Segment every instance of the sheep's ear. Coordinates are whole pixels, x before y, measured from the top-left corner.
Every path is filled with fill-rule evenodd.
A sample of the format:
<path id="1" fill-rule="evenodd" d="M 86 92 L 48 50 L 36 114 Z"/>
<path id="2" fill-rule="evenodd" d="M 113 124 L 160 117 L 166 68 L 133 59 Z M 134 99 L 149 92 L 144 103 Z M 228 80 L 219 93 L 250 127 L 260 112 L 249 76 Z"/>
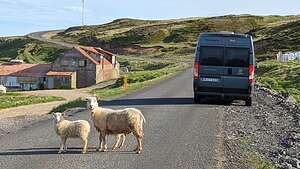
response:
<path id="1" fill-rule="evenodd" d="M 95 94 L 93 94 L 93 98 L 99 99 L 97 98 L 99 97 Z"/>

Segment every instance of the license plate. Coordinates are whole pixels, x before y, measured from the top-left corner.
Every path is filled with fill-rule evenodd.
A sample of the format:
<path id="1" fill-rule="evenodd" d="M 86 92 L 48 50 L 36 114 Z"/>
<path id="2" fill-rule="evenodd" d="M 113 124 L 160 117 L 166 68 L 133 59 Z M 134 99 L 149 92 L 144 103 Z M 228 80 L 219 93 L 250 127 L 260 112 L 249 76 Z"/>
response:
<path id="1" fill-rule="evenodd" d="M 211 78 L 203 77 L 202 76 L 201 81 L 210 82 L 219 82 L 220 79 L 218 78 Z"/>

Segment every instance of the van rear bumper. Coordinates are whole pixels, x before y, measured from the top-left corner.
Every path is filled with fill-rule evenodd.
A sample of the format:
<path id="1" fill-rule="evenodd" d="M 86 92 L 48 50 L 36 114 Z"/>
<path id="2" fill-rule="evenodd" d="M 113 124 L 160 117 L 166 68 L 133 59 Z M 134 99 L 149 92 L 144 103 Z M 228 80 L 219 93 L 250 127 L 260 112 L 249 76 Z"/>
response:
<path id="1" fill-rule="evenodd" d="M 244 98 L 250 97 L 253 95 L 254 87 L 253 85 L 249 86 L 249 88 L 247 89 L 230 89 L 224 88 L 206 87 L 198 86 L 197 83 L 194 83 L 194 93 L 198 95 L 207 96 L 216 96 L 227 97 Z"/>
<path id="2" fill-rule="evenodd" d="M 235 93 L 224 93 L 208 92 L 198 92 L 194 91 L 195 94 L 203 96 L 213 96 L 226 97 L 241 98 L 247 98 L 252 96 L 252 94 Z"/>

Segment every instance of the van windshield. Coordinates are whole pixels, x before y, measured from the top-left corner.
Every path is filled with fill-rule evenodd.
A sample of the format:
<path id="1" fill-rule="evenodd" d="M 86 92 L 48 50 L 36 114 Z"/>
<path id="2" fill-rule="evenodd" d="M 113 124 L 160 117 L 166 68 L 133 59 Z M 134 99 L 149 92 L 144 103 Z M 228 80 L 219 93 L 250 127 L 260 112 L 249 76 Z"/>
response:
<path id="1" fill-rule="evenodd" d="M 205 65 L 222 66 L 223 64 L 223 54 L 224 48 L 222 47 L 201 47 L 200 50 L 200 57 L 199 61 L 200 65 Z"/>
<path id="2" fill-rule="evenodd" d="M 248 67 L 249 65 L 249 49 L 245 48 L 226 48 L 224 60 L 224 64 L 225 66 L 236 67 Z"/>

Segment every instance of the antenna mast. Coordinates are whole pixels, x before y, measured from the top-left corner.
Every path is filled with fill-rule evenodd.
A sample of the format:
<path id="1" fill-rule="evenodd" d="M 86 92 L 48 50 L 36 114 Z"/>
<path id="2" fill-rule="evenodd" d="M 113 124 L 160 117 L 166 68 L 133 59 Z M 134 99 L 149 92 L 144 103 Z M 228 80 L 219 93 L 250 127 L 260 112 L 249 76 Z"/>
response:
<path id="1" fill-rule="evenodd" d="M 85 8 L 84 10 L 85 6 L 85 0 L 82 0 L 82 26 L 84 26 L 84 16 Z"/>

